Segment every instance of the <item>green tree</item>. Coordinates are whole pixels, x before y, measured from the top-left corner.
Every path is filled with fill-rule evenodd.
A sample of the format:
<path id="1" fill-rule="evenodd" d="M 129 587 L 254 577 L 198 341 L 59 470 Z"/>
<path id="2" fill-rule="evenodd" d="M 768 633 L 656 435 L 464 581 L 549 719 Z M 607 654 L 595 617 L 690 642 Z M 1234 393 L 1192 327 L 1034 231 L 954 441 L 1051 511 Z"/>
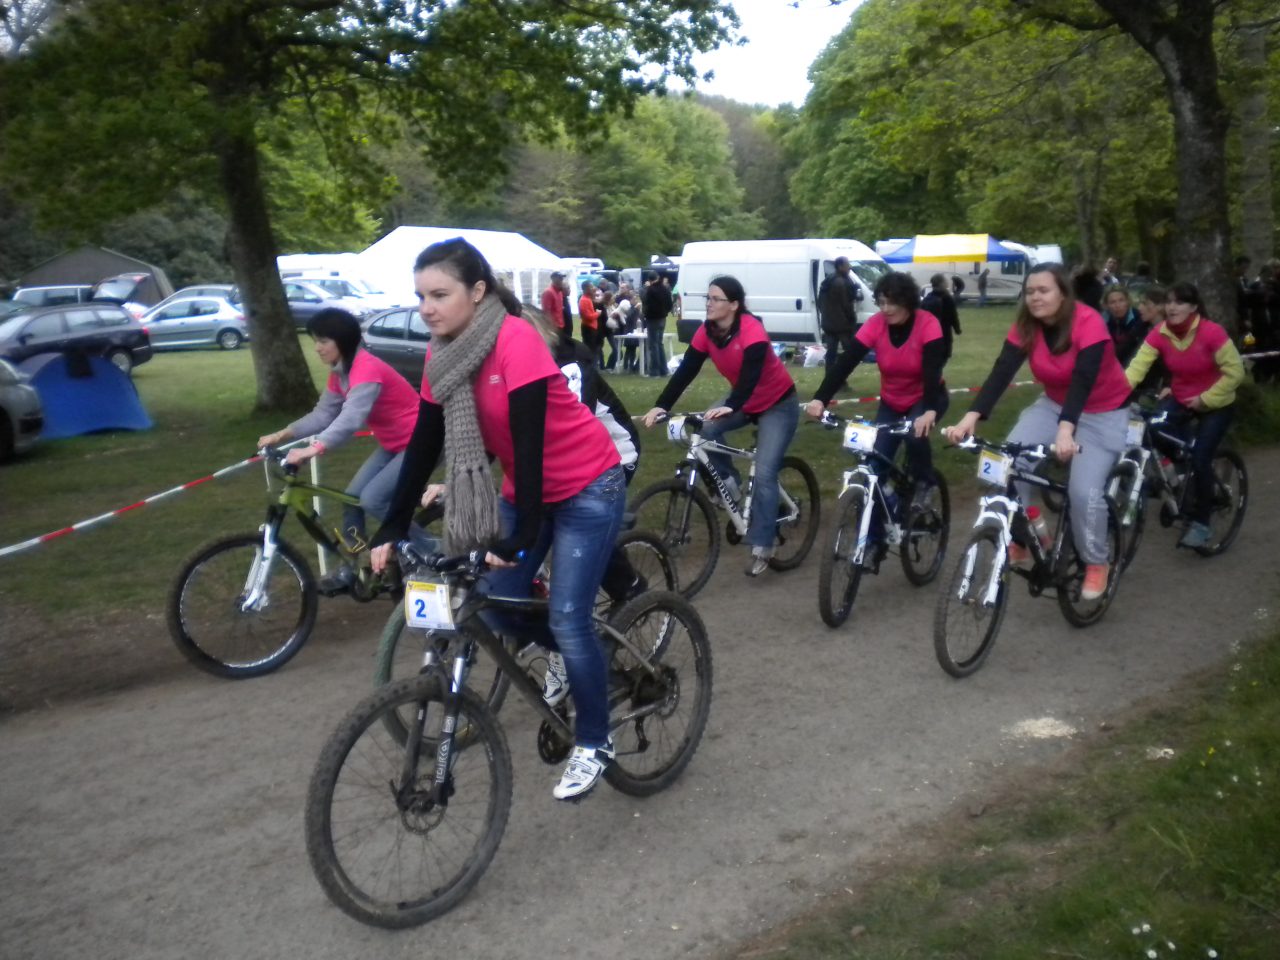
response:
<path id="1" fill-rule="evenodd" d="M 2 174 L 15 189 L 35 199 L 45 220 L 75 226 L 132 212 L 180 184 L 219 201 L 228 219 L 227 252 L 247 303 L 260 409 L 293 410 L 308 404 L 315 391 L 289 318 L 274 262 L 278 247 L 268 196 L 264 143 L 278 135 L 279 117 L 298 110 L 323 140 L 327 159 L 343 176 L 354 178 L 370 170 L 371 144 L 392 138 L 401 117 L 441 178 L 460 188 L 481 186 L 503 171 L 506 146 L 524 130 L 550 140 L 561 127 L 573 134 L 591 134 L 647 91 L 663 88 L 668 75 L 692 78 L 691 56 L 724 40 L 735 23 L 730 9 L 704 0 L 602 0 L 450 3 L 376 0 L 83 0 L 24 56 L 0 61 L 0 117 L 5 133 Z"/>

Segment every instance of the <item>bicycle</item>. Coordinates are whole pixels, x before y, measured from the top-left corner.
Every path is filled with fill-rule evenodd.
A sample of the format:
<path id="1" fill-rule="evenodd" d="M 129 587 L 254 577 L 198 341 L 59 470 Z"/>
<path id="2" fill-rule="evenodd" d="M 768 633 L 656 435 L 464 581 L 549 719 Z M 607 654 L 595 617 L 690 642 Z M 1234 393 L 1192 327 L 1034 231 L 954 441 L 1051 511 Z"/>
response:
<path id="1" fill-rule="evenodd" d="M 280 536 L 281 527 L 291 513 L 315 543 L 343 559 L 359 571 L 349 594 L 360 603 L 371 601 L 394 587 L 355 562 L 364 546 L 349 547 L 337 529 L 327 530 L 313 504 L 314 496 L 341 505 L 359 505 L 359 497 L 299 478 L 297 466 L 284 464 L 284 451 L 269 447 L 259 452 L 268 468 L 268 488 L 271 492 L 271 466 L 280 467 L 283 486 L 277 499 L 268 505 L 265 520 L 256 532 L 221 537 L 198 548 L 181 566 L 167 597 L 167 620 L 171 636 L 179 651 L 196 667 L 215 676 L 238 679 L 258 676 L 282 667 L 303 647 L 315 624 L 319 590 L 304 555 Z M 443 515 L 436 505 L 415 518 L 424 526 Z"/>
<path id="2" fill-rule="evenodd" d="M 942 668 L 953 677 L 965 677 L 976 671 L 987 657 L 1001 625 L 1007 604 L 1010 569 L 1027 580 L 1030 595 L 1036 598 L 1052 588 L 1065 619 L 1076 628 L 1099 622 L 1112 602 L 1119 583 L 1120 534 L 1115 506 L 1108 500 L 1107 545 L 1109 572 L 1106 588 L 1096 601 L 1081 598 L 1085 566 L 1076 549 L 1071 532 L 1071 507 L 1066 486 L 1037 473 L 1035 467 L 1049 456 L 1051 448 L 1043 444 L 995 444 L 973 437 L 956 445 L 979 455 L 978 479 L 997 490 L 981 498 L 979 513 L 964 552 L 957 559 L 948 586 L 940 593 L 935 610 L 934 635 L 935 654 Z M 1063 500 L 1050 546 L 1042 545 L 1013 484 L 1017 479 L 1057 494 Z M 1008 550 L 1015 541 L 1026 545 L 1032 561 L 1029 570 L 1010 565 Z"/>
<path id="3" fill-rule="evenodd" d="M 949 536 L 950 512 L 949 490 L 943 476 L 935 469 L 932 474 L 930 502 L 920 510 L 911 500 L 916 481 L 874 446 L 881 429 L 898 436 L 910 436 L 915 423 L 910 419 L 881 424 L 840 417 L 827 411 L 816 423 L 829 429 L 844 428 L 842 445 L 858 458 L 857 466 L 844 472 L 835 525 L 830 531 L 827 549 L 823 552 L 819 578 L 818 605 L 823 621 L 832 628 L 842 625 L 852 612 L 863 572 L 878 574 L 881 562 L 892 547 L 897 549 L 905 576 L 914 586 L 922 586 L 934 580 L 943 561 Z"/>
<path id="4" fill-rule="evenodd" d="M 574 743 L 566 700 L 553 710 L 542 698 L 542 688 L 476 614 L 489 609 L 546 617 L 547 601 L 487 596 L 472 589 L 486 569 L 480 554 L 422 559 L 403 543 L 397 546 L 406 575 L 405 611 L 411 625 L 428 633 L 420 675 L 382 686 L 361 701 L 338 725 L 323 749 L 309 785 L 305 818 L 306 847 L 313 871 L 331 901 L 350 916 L 371 925 L 398 929 L 429 921 L 455 906 L 477 883 L 501 842 L 511 804 L 512 766 L 506 738 L 491 709 L 466 685 L 479 648 L 489 654 L 540 718 L 536 749 L 547 764 L 563 763 Z M 627 603 L 610 622 L 594 620 L 607 658 L 611 733 L 617 753 L 603 775 L 608 784 L 632 796 L 648 796 L 670 786 L 690 762 L 708 722 L 712 680 L 711 650 L 703 623 L 689 602 L 676 593 L 654 590 Z"/>
<path id="5" fill-rule="evenodd" d="M 1130 419 L 1125 448 L 1108 478 L 1107 493 L 1118 508 L 1123 541 L 1122 565 L 1126 567 L 1132 562 L 1144 532 L 1147 498 L 1160 499 L 1160 524 L 1167 529 L 1185 517 L 1194 495 L 1191 458 L 1196 440 L 1187 441 L 1161 428 L 1168 424 L 1168 411 L 1145 410 L 1138 405 Z M 1233 449 L 1221 445 L 1213 456 L 1214 492 L 1209 525 L 1214 534 L 1206 545 L 1191 548 L 1205 558 L 1221 554 L 1233 543 L 1242 525 L 1248 501 L 1248 477 L 1243 458 Z"/>
<path id="6" fill-rule="evenodd" d="M 396 604 L 382 632 L 377 652 L 374 679 L 375 688 L 420 673 L 423 653 L 421 646 L 412 642 L 418 632 L 409 626 L 402 603 Z M 629 529 L 619 536 L 614 549 L 624 552 L 633 570 L 643 578 L 646 589 L 676 592 L 678 586 L 674 565 L 660 538 L 648 531 Z M 505 700 L 510 683 L 508 676 L 493 662 L 473 664 L 468 680 L 471 688 L 496 713 Z M 600 620 L 610 620 L 632 597 L 613 599 L 602 585 L 597 595 L 595 613 Z M 509 652 L 516 654 L 528 672 L 535 662 L 540 662 L 545 670 L 545 657 L 538 661 L 536 650 L 527 659 L 516 651 L 516 638 L 503 638 Z M 535 581 L 533 595 L 545 599 L 548 595 L 547 575 L 543 571 Z"/>
<path id="7" fill-rule="evenodd" d="M 676 563 L 682 594 L 689 599 L 704 587 L 716 567 L 720 548 L 719 525 L 711 496 L 697 486 L 699 478 L 728 516 L 724 536 L 733 546 L 741 542 L 749 529 L 756 464 L 754 449 L 743 449 L 704 439 L 699 432 L 703 423 L 702 415 L 692 413 L 667 416 L 667 439 L 687 449 L 686 457 L 677 467 L 674 477 L 648 486 L 633 499 L 629 508 L 641 528 L 657 530 Z M 821 496 L 815 473 L 803 459 L 789 455 L 784 457 L 779 474 L 780 499 L 777 520 L 778 544 L 768 562 L 771 568 L 781 571 L 796 568 L 806 557 L 817 535 L 821 510 Z M 744 493 L 737 499 L 707 454 L 720 453 L 751 463 Z"/>

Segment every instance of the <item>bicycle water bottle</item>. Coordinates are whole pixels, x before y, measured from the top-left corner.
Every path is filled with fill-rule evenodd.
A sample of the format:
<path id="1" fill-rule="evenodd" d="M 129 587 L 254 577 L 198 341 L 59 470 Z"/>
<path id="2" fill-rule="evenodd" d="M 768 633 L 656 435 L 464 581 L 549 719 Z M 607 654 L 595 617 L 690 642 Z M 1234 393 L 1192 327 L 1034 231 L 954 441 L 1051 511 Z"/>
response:
<path id="1" fill-rule="evenodd" d="M 1032 506 L 1027 509 L 1030 530 L 1039 541 L 1040 545 L 1047 548 L 1051 540 L 1051 535 L 1047 524 L 1038 507 Z"/>

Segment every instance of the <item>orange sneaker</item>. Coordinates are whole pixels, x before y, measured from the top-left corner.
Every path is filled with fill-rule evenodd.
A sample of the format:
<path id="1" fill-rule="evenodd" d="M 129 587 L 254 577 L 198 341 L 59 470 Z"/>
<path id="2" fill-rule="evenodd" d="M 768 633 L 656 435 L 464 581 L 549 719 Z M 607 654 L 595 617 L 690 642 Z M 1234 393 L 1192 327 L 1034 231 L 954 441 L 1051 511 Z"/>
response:
<path id="1" fill-rule="evenodd" d="M 1103 596 L 1106 591 L 1110 574 L 1110 566 L 1106 564 L 1088 564 L 1085 568 L 1085 574 L 1081 594 L 1081 600 L 1096 600 Z"/>

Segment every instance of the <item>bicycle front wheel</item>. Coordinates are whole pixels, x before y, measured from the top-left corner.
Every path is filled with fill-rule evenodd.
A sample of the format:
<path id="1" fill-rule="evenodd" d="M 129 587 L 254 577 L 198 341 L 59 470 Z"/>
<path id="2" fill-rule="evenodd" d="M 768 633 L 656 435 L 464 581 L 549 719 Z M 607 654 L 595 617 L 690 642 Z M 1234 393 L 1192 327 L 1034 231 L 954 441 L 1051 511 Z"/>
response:
<path id="1" fill-rule="evenodd" d="M 648 486 L 636 496 L 629 508 L 636 516 L 636 528 L 654 532 L 660 537 L 676 567 L 678 581 L 686 598 L 692 598 L 704 587 L 715 569 L 720 548 L 720 535 L 714 507 L 706 494 L 679 478 L 673 478 Z"/>
<path id="2" fill-rule="evenodd" d="M 773 556 L 769 560 L 769 566 L 776 570 L 789 570 L 799 566 L 811 549 L 818 533 L 821 510 L 821 493 L 816 476 L 808 463 L 797 457 L 787 455 L 782 462 L 778 480 L 780 488 L 793 503 L 789 504 L 781 497 L 778 508 L 777 543 Z"/>
<path id="3" fill-rule="evenodd" d="M 610 625 L 631 644 L 613 643 L 608 662 L 610 722 L 617 756 L 604 772 L 608 782 L 621 792 L 635 796 L 648 796 L 669 786 L 689 764 L 703 734 L 709 715 L 712 686 L 712 657 L 705 626 L 693 605 L 676 593 L 657 591 L 638 596 L 616 614 Z M 643 656 L 655 669 L 651 672 L 638 659 Z"/>
<path id="4" fill-rule="evenodd" d="M 305 816 L 306 847 L 314 874 L 331 901 L 358 921 L 383 928 L 404 928 L 424 923 L 452 909 L 476 884 L 498 849 L 509 813 L 512 794 L 511 759 L 506 741 L 491 713 L 467 690 L 458 701 L 458 729 L 469 731 L 465 740 L 455 737 L 442 801 L 432 800 L 432 783 L 447 709 L 439 678 L 426 675 L 377 688 L 346 716 L 325 745 L 309 785 Z M 414 715 L 413 735 L 397 742 L 389 732 L 386 717 L 397 714 Z M 408 758 L 412 746 L 417 761 Z"/>
<path id="5" fill-rule="evenodd" d="M 988 655 L 1000 628 L 1007 604 L 1007 568 L 1002 565 L 999 544 L 999 530 L 993 526 L 983 526 L 974 532 L 965 550 L 957 559 L 949 583 L 939 596 L 935 610 L 934 647 L 939 664 L 951 676 L 961 678 L 974 673 L 983 663 Z M 994 595 L 989 595 L 994 576 L 998 580 Z"/>
<path id="6" fill-rule="evenodd" d="M 280 540 L 266 577 L 261 577 L 263 534 L 255 533 L 223 538 L 201 547 L 184 563 L 169 593 L 166 614 L 171 637 L 180 652 L 196 667 L 216 676 L 234 679 L 253 677 L 275 670 L 293 657 L 307 640 L 314 625 L 317 611 L 317 595 L 314 579 L 306 562 L 293 547 Z"/>
<path id="7" fill-rule="evenodd" d="M 1203 556 L 1213 556 L 1224 552 L 1235 540 L 1242 525 L 1248 501 L 1248 478 L 1243 458 L 1235 451 L 1228 448 L 1220 448 L 1213 457 L 1212 466 L 1214 477 L 1214 497 L 1210 521 L 1211 536 L 1208 544 L 1195 549 Z"/>
<path id="8" fill-rule="evenodd" d="M 934 469 L 928 502 L 922 506 L 912 503 L 907 510 L 907 518 L 903 525 L 903 539 L 899 553 L 904 574 L 913 585 L 922 586 L 934 580 L 944 560 L 949 537 L 950 517 L 949 491 L 944 477 Z"/>
<path id="9" fill-rule="evenodd" d="M 850 614 L 854 605 L 862 574 L 862 566 L 853 562 L 863 515 L 866 506 L 866 492 L 863 487 L 852 486 L 843 493 L 837 505 L 837 518 L 821 560 L 818 590 L 819 611 L 824 622 L 832 628 L 841 626 Z"/>
<path id="10" fill-rule="evenodd" d="M 1122 572 L 1132 563 L 1144 535 L 1146 506 L 1146 492 L 1142 490 L 1135 499 L 1133 493 L 1142 478 L 1137 463 L 1124 458 L 1110 472 L 1105 489 L 1118 518 L 1120 534 L 1120 565 Z"/>

